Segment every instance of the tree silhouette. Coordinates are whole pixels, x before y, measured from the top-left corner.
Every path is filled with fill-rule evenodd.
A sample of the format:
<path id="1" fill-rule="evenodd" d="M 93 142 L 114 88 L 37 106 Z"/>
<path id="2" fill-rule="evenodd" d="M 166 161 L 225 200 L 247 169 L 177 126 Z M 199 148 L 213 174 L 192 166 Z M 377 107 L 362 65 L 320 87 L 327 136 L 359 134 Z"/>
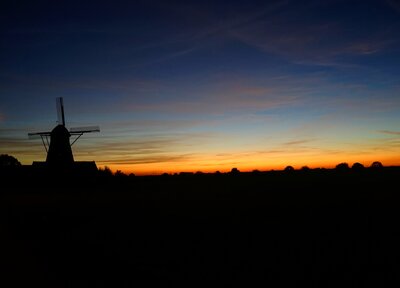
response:
<path id="1" fill-rule="evenodd" d="M 21 166 L 21 163 L 14 157 L 10 155 L 6 154 L 1 154 L 0 157 L 0 167 L 16 167 Z"/>
<path id="2" fill-rule="evenodd" d="M 119 177 L 123 177 L 128 176 L 120 170 L 117 170 L 114 175 L 114 176 Z"/>
<path id="3" fill-rule="evenodd" d="M 289 165 L 290 166 L 286 166 L 284 170 L 285 171 L 289 172 L 290 171 L 294 171 L 294 168 L 293 167 Z"/>
<path id="4" fill-rule="evenodd" d="M 354 170 L 358 170 L 357 171 L 361 170 L 365 168 L 364 165 L 358 162 L 357 162 L 353 164 L 351 168 Z"/>
<path id="5" fill-rule="evenodd" d="M 113 174 L 111 170 L 108 166 L 105 166 L 104 169 L 100 168 L 98 170 L 100 175 L 107 176 L 112 176 Z"/>
<path id="6" fill-rule="evenodd" d="M 371 164 L 371 168 L 383 168 L 383 164 L 381 162 L 377 161 L 376 161 Z"/>
<path id="7" fill-rule="evenodd" d="M 339 171 L 345 171 L 349 169 L 349 167 L 348 163 L 344 162 L 341 162 L 343 163 L 338 163 L 340 164 L 336 165 L 336 169 Z"/>

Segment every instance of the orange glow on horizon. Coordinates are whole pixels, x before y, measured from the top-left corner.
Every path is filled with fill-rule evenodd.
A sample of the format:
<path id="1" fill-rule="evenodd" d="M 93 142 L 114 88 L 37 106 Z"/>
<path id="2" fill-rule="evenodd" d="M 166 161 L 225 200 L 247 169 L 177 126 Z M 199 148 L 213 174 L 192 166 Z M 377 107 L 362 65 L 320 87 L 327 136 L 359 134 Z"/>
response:
<path id="1" fill-rule="evenodd" d="M 232 168 L 236 168 L 242 172 L 250 172 L 254 170 L 264 171 L 277 170 L 282 170 L 287 166 L 293 166 L 296 170 L 306 166 L 310 168 L 334 168 L 337 164 L 345 162 L 351 167 L 354 163 L 359 162 L 368 168 L 373 162 L 377 161 L 381 162 L 384 166 L 396 166 L 400 165 L 400 157 L 392 157 L 385 155 L 370 155 L 362 157 L 355 155 L 348 156 L 338 155 L 327 157 L 322 161 L 317 157 L 308 159 L 304 159 L 304 157 L 294 158 L 289 161 L 286 156 L 283 160 L 275 159 L 275 161 L 268 161 L 261 159 L 250 161 L 243 161 L 238 160 L 227 163 L 221 163 L 201 161 L 194 163 L 184 162 L 170 163 L 166 162 L 162 163 L 134 164 L 115 164 L 109 163 L 105 165 L 100 162 L 96 163 L 100 169 L 106 166 L 114 172 L 119 170 L 126 174 L 132 173 L 136 175 L 160 175 L 164 173 L 173 174 L 183 172 L 197 172 L 212 173 L 219 171 L 223 173 L 231 171 Z"/>

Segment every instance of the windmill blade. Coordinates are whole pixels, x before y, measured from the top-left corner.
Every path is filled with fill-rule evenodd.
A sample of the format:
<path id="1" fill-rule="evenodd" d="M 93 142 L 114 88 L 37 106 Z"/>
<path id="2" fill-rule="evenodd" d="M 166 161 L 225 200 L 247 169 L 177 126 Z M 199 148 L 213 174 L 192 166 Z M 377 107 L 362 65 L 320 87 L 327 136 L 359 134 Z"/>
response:
<path id="1" fill-rule="evenodd" d="M 61 125 L 65 126 L 65 119 L 64 112 L 63 99 L 62 97 L 58 97 L 57 99 L 56 97 L 56 106 L 57 110 L 58 124 Z"/>
<path id="2" fill-rule="evenodd" d="M 31 139 L 38 139 L 44 136 L 50 136 L 51 132 L 37 132 L 33 133 L 28 133 L 28 138 Z"/>
<path id="3" fill-rule="evenodd" d="M 41 138 L 43 145 L 46 151 L 47 152 L 48 152 L 48 148 L 50 145 L 49 138 L 51 133 L 49 132 L 37 132 L 35 133 L 28 133 L 28 138 L 31 139 L 36 139 Z"/>
<path id="4" fill-rule="evenodd" d="M 68 131 L 72 134 L 77 134 L 93 132 L 100 132 L 100 130 L 99 126 L 87 126 L 85 127 L 76 127 L 70 128 L 70 131 Z"/>
<path id="5" fill-rule="evenodd" d="M 28 133 L 28 138 L 31 139 L 40 139 L 42 137 L 41 134 L 33 133 Z"/>

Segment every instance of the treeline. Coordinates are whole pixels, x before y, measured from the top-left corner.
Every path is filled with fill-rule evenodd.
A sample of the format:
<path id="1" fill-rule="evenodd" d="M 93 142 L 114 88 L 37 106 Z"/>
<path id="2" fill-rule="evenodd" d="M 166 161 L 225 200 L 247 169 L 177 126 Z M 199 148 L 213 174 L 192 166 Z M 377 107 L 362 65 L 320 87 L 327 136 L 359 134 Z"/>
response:
<path id="1" fill-rule="evenodd" d="M 159 175 L 164 176 L 180 176 L 203 175 L 218 175 L 227 174 L 231 175 L 244 174 L 257 174 L 276 173 L 283 172 L 287 173 L 297 171 L 305 172 L 318 171 L 355 171 L 372 170 L 370 169 L 376 170 L 385 168 L 382 163 L 378 161 L 374 161 L 371 165 L 366 167 L 362 164 L 358 162 L 355 163 L 350 166 L 347 162 L 342 162 L 336 165 L 334 169 L 322 168 L 310 168 L 307 166 L 303 166 L 299 169 L 295 169 L 293 166 L 287 166 L 282 170 L 266 170 L 264 171 L 256 169 L 249 172 L 241 172 L 238 168 L 234 167 L 228 172 L 222 172 L 218 171 L 212 172 L 204 172 L 200 171 L 194 172 L 187 172 L 163 173 Z M 133 173 L 125 173 L 120 170 L 116 170 L 114 173 L 107 165 L 103 168 L 99 168 L 99 174 L 105 176 L 128 177 L 132 177 L 137 176 Z"/>
<path id="2" fill-rule="evenodd" d="M 369 170 L 373 169 L 376 170 L 385 168 L 382 163 L 378 161 L 374 161 L 371 165 L 367 167 L 357 161 L 351 165 L 346 162 L 342 162 L 336 165 L 334 169 L 322 168 L 310 168 L 307 166 L 303 166 L 299 169 L 295 169 L 293 166 L 289 165 L 282 170 L 269 170 L 263 171 L 256 169 L 250 172 L 242 172 L 236 167 L 232 168 L 229 172 L 222 172 L 218 171 L 212 172 L 204 172 L 200 171 L 194 172 L 186 172 L 164 173 L 160 174 L 160 176 L 179 176 L 202 175 L 219 175 L 226 174 L 230 175 L 247 174 L 260 174 L 284 172 L 286 173 L 298 171 L 305 172 L 318 171 L 316 172 L 327 171 L 362 171 L 367 169 Z M 6 154 L 0 154 L 0 172 L 4 173 L 9 172 L 17 172 L 30 166 L 23 165 L 13 156 Z M 97 174 L 100 176 L 111 177 L 109 176 L 122 177 L 135 177 L 135 173 L 125 173 L 120 170 L 116 170 L 114 173 L 107 165 L 103 168 L 99 168 Z"/>

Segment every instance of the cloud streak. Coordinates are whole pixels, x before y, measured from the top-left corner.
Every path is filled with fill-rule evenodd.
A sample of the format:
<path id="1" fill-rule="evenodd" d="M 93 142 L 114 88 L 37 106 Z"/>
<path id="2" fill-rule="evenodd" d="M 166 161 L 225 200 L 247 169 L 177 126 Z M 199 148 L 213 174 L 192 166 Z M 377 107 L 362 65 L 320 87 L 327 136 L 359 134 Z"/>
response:
<path id="1" fill-rule="evenodd" d="M 302 144 L 308 143 L 312 141 L 311 139 L 305 139 L 303 140 L 295 140 L 283 143 L 285 145 L 290 146 Z"/>
<path id="2" fill-rule="evenodd" d="M 387 134 L 391 135 L 400 136 L 400 131 L 383 130 L 382 130 L 378 130 L 379 133 Z"/>
<path id="3" fill-rule="evenodd" d="M 318 9 L 338 9 L 344 5 L 342 1 L 332 1 L 324 7 L 319 3 L 308 2 L 301 6 L 295 5 L 288 6 L 267 17 L 257 18 L 229 27 L 227 34 L 232 38 L 261 51 L 281 56 L 294 63 L 312 65 L 337 67 L 353 65 L 348 57 L 345 61 L 343 56 L 366 56 L 378 53 L 392 45 L 398 33 L 394 31 L 388 26 L 385 33 L 375 27 L 381 24 L 379 19 L 368 19 L 372 23 L 377 23 L 371 26 L 371 32 L 367 35 L 362 34 L 355 28 L 349 26 L 348 20 L 344 17 L 338 19 L 328 16 L 322 19 L 311 17 L 307 19 L 313 11 L 317 14 Z M 388 1 L 391 6 L 397 9 L 398 4 Z M 352 9 L 356 9 L 359 5 L 353 5 Z"/>

